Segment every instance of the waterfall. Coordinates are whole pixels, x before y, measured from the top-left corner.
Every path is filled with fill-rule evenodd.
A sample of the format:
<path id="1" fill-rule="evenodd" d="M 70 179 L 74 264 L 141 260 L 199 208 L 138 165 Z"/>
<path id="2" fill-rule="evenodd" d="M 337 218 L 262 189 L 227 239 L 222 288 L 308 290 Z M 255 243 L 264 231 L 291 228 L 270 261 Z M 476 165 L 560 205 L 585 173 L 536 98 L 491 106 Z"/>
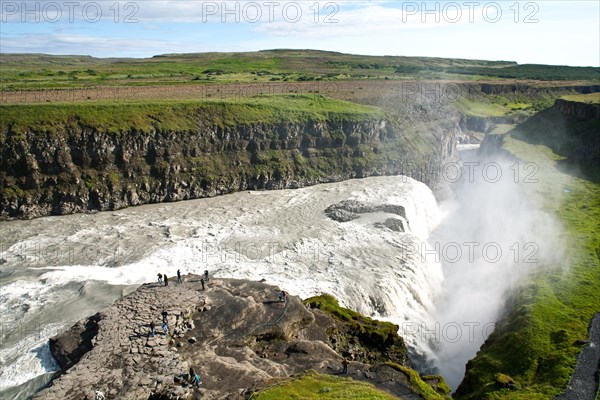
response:
<path id="1" fill-rule="evenodd" d="M 0 224 L 0 236 L 6 238 L 0 257 L 6 260 L 0 294 L 0 314 L 6 323 L 17 328 L 3 330 L 1 339 L 9 356 L 2 359 L 2 395 L 14 395 L 10 388 L 56 368 L 49 360 L 40 358 L 47 353 L 43 345 L 52 334 L 97 311 L 141 283 L 154 281 L 158 272 L 174 276 L 178 268 L 184 273 L 201 273 L 208 269 L 212 276 L 264 280 L 303 298 L 324 293 L 333 294 L 342 305 L 367 315 L 396 323 L 414 353 L 430 359 L 434 350 L 427 339 L 411 329 L 416 325 L 431 324 L 435 302 L 442 285 L 441 264 L 425 259 L 421 253 L 441 217 L 432 192 L 426 185 L 406 177 L 396 176 L 360 179 L 293 190 L 236 193 L 216 198 L 145 206 L 105 213 L 43 218 L 31 221 L 14 221 Z M 349 222 L 337 222 L 325 215 L 325 208 L 350 199 L 368 205 L 403 206 L 404 215 L 381 211 L 362 213 Z M 384 223 L 390 218 L 400 220 L 405 232 L 387 228 Z M 20 335 L 24 331 L 34 331 L 34 337 Z"/>

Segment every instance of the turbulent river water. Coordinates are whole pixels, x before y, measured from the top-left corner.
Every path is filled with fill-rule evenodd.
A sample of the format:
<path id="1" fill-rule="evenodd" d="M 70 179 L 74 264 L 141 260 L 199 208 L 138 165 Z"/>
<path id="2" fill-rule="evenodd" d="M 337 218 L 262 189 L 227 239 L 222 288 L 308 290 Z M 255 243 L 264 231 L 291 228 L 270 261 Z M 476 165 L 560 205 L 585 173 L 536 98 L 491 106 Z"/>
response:
<path id="1" fill-rule="evenodd" d="M 56 366 L 49 352 L 47 341 L 53 334 L 108 305 L 118 297 L 135 289 L 139 284 L 155 280 L 159 272 L 174 276 L 176 271 L 200 273 L 208 269 L 213 276 L 261 279 L 280 286 L 293 294 L 305 297 L 325 292 L 335 295 L 342 304 L 365 314 L 399 323 L 431 324 L 435 297 L 439 294 L 442 278 L 441 264 L 421 259 L 415 252 L 439 223 L 439 212 L 434 196 L 426 185 L 405 177 L 378 177 L 327 184 L 297 190 L 245 192 L 209 199 L 144 206 L 112 212 L 43 218 L 31 221 L 13 221 L 0 224 L 1 258 L 5 260 L 1 272 L 0 305 L 2 347 L 0 381 L 0 396 L 23 398 L 45 383 Z M 389 218 L 402 218 L 397 215 L 380 212 L 362 214 L 358 219 L 343 223 L 333 221 L 324 214 L 326 207 L 348 199 L 374 204 L 397 204 L 405 206 L 407 232 L 401 233 L 377 225 Z M 406 338 L 416 354 L 432 354 L 429 343 L 416 334 Z"/>
<path id="2" fill-rule="evenodd" d="M 57 367 L 48 350 L 48 338 L 85 317 L 96 312 L 143 283 L 155 280 L 158 273 L 202 273 L 205 269 L 215 276 L 265 280 L 303 298 L 325 292 L 336 296 L 341 304 L 367 315 L 397 323 L 416 360 L 427 362 L 419 367 L 439 369 L 454 388 L 461 380 L 465 365 L 493 329 L 507 292 L 540 263 L 547 252 L 543 247 L 556 232 L 552 220 L 529 201 L 509 171 L 514 165 L 498 161 L 503 179 L 455 179 L 454 193 L 439 206 L 428 186 L 406 177 L 376 177 L 281 191 L 244 192 L 208 199 L 143 206 L 112 212 L 43 218 L 31 221 L 0 222 L 0 297 L 1 345 L 0 398 L 26 398 L 46 383 Z M 324 214 L 326 207 L 350 199 L 372 204 L 402 205 L 406 208 L 405 233 L 380 226 L 389 218 L 403 219 L 395 214 L 379 212 L 363 214 L 351 222 L 338 223 Z M 461 152 L 465 160 L 475 160 L 475 150 Z M 482 173 L 481 164 L 470 173 Z M 499 249 L 503 254 L 498 259 L 494 252 Z M 543 233 L 534 229 L 544 225 Z"/>

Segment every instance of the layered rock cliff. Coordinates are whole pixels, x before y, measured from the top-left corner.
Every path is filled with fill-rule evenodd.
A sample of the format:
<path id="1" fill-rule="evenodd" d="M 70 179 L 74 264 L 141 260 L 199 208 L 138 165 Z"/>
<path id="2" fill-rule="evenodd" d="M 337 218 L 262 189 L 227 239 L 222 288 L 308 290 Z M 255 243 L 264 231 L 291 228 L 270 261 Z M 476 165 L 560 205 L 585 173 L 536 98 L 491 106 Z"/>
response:
<path id="1" fill-rule="evenodd" d="M 448 134 L 438 151 L 425 154 L 408 148 L 401 129 L 380 113 L 354 115 L 330 113 L 324 118 L 306 113 L 296 120 L 283 121 L 251 119 L 242 123 L 224 124 L 213 115 L 191 116 L 182 114 L 174 117 L 188 120 L 187 128 L 166 128 L 152 124 L 152 120 L 161 118 L 147 112 L 141 117 L 150 121 L 148 129 L 131 127 L 116 131 L 82 124 L 78 113 L 67 111 L 62 121 L 41 121 L 38 129 L 28 127 L 16 128 L 17 122 L 8 121 L 2 125 L 0 156 L 0 220 L 118 209 L 141 204 L 185 200 L 212 196 L 243 190 L 296 188 L 313 184 L 374 175 L 405 174 L 431 184 L 431 177 L 424 173 L 452 153 L 454 141 Z M 129 119 L 134 122 L 138 116 L 133 114 Z"/>
<path id="2" fill-rule="evenodd" d="M 508 107 L 492 108 L 501 96 L 504 103 L 544 99 L 536 108 L 560 93 L 600 91 L 598 86 L 538 87 L 527 85 L 451 85 L 466 101 L 450 96 L 442 85 L 420 88 L 425 93 L 406 93 L 402 86 L 375 86 L 364 93 L 337 93 L 340 97 L 351 96 L 368 107 L 315 95 L 275 96 L 273 100 L 250 99 L 237 102 L 224 101 L 195 106 L 190 102 L 149 103 L 75 103 L 71 106 L 49 104 L 4 106 L 0 118 L 0 220 L 118 209 L 143 204 L 200 198 L 243 190 L 291 188 L 358 177 L 403 174 L 424 182 L 435 190 L 444 163 L 456 160 L 456 142 L 474 143 L 501 124 L 512 125 L 523 122 L 530 112 L 510 111 Z M 554 108 L 568 113 L 569 104 L 560 100 Z M 579 107 L 578 115 L 588 118 L 593 107 L 588 105 L 585 112 Z M 489 110 L 509 113 L 505 115 L 488 114 Z"/>
<path id="3" fill-rule="evenodd" d="M 478 85 L 481 92 L 487 95 L 505 95 L 524 94 L 537 96 L 547 94 L 559 95 L 566 92 L 573 92 L 587 94 L 600 92 L 600 85 L 545 85 L 537 86 L 526 83 L 516 83 L 512 84 L 500 83 L 496 84 L 486 83 Z"/>
<path id="4" fill-rule="evenodd" d="M 546 145 L 556 153 L 564 157 L 563 160 L 558 161 L 558 165 L 565 170 L 593 181 L 600 182 L 600 173 L 597 168 L 600 163 L 600 138 L 598 134 L 600 130 L 600 104 L 596 104 L 558 99 L 553 106 L 538 113 L 514 129 L 509 135 L 530 143 Z"/>
<path id="5" fill-rule="evenodd" d="M 600 119 L 600 105 L 598 104 L 588 103 L 575 101 L 571 101 L 562 99 L 557 99 L 554 106 L 557 110 L 565 116 L 578 119 L 579 120 L 585 121 L 597 119 Z"/>

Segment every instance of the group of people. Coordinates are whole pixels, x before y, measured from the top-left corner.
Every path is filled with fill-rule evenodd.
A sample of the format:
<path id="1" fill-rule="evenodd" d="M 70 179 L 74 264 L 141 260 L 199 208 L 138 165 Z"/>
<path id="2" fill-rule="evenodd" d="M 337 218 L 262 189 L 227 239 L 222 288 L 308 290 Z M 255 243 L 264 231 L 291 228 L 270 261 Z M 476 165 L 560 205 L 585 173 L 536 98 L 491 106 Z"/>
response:
<path id="1" fill-rule="evenodd" d="M 164 286 L 168 286 L 168 276 L 159 272 L 157 275 L 158 279 L 158 283 L 162 284 L 164 281 Z M 202 290 L 204 290 L 204 286 L 205 282 L 209 281 L 209 274 L 208 270 L 205 270 L 202 279 L 201 277 Z M 180 285 L 184 283 L 180 269 L 178 269 L 177 272 L 177 281 Z"/>
<path id="2" fill-rule="evenodd" d="M 169 327 L 168 324 L 168 314 L 166 310 L 163 310 L 162 315 L 162 328 L 164 335 L 168 334 Z M 205 290 L 205 282 L 209 282 L 209 274 L 208 270 L 205 270 L 202 277 L 200 281 L 202 286 L 202 290 Z M 165 274 L 158 273 L 158 282 L 163 284 L 163 280 L 166 287 L 168 284 L 168 276 Z M 153 338 L 156 334 L 156 326 L 153 320 L 149 325 L 150 331 L 149 336 Z M 178 283 L 183 284 L 183 279 L 180 271 L 178 268 L 177 275 Z"/>
<path id="3" fill-rule="evenodd" d="M 165 273 L 164 275 L 159 272 L 157 275 L 158 279 L 158 283 L 164 283 L 165 286 L 168 286 L 168 277 Z M 184 283 L 183 282 L 181 272 L 178 268 L 177 273 L 177 282 L 180 284 Z"/>
<path id="4" fill-rule="evenodd" d="M 188 380 L 192 386 L 199 387 L 201 382 L 200 382 L 198 374 L 193 367 L 190 367 L 188 374 Z M 168 321 L 168 312 L 164 309 L 161 314 L 162 318 L 162 329 L 164 334 L 167 335 L 169 330 Z M 205 283 L 209 281 L 209 274 L 208 270 L 205 270 L 200 280 L 202 286 L 202 290 L 205 290 Z M 283 290 L 278 291 L 278 300 L 281 302 L 287 302 L 287 293 Z M 168 284 L 168 278 L 166 274 L 164 275 L 158 272 L 158 282 L 162 284 L 163 280 L 166 287 Z M 150 337 L 154 337 L 156 334 L 156 327 L 154 321 L 150 321 Z M 342 373 L 348 373 L 348 361 L 345 357 L 342 363 L 343 368 Z M 177 275 L 178 283 L 183 283 L 183 281 L 180 270 L 178 268 Z"/>
<path id="5" fill-rule="evenodd" d="M 158 283 L 162 284 L 164 281 L 164 285 L 167 286 L 168 286 L 168 277 L 165 273 L 164 275 L 159 272 L 157 275 L 158 279 Z"/>

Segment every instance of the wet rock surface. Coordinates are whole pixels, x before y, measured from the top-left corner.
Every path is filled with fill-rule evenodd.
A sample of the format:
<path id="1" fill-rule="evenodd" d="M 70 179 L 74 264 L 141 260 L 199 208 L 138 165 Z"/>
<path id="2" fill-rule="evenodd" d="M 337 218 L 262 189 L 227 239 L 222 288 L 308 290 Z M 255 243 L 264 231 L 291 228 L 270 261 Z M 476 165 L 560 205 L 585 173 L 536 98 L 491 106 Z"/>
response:
<path id="1" fill-rule="evenodd" d="M 359 214 L 363 214 L 379 212 L 394 214 L 406 218 L 406 215 L 404 207 L 400 205 L 386 204 L 369 204 L 354 200 L 346 200 L 330 206 L 323 212 L 330 218 L 338 222 L 347 222 L 359 218 Z"/>
<path id="2" fill-rule="evenodd" d="M 375 226 L 379 228 L 386 228 L 396 232 L 404 232 L 405 230 L 402 220 L 393 218 L 388 218 L 382 223 L 376 223 Z"/>
<path id="3" fill-rule="evenodd" d="M 278 288 L 264 283 L 239 280 L 211 279 L 201 291 L 200 276 L 187 275 L 183 284 L 175 284 L 176 279 L 170 279 L 169 287 L 158 283 L 145 284 L 131 294 L 118 300 L 111 306 L 51 339 L 52 354 L 60 361 L 63 371 L 49 386 L 38 393 L 33 399 L 92 399 L 95 390 L 100 390 L 110 399 L 229 399 L 248 398 L 251 393 L 292 375 L 311 369 L 321 373 L 339 374 L 342 369 L 342 354 L 351 360 L 347 373 L 354 379 L 368 381 L 391 393 L 406 399 L 421 399 L 410 384 L 407 375 L 387 366 L 381 362 L 387 350 L 375 351 L 371 354 L 361 349 L 354 352 L 350 345 L 336 346 L 336 333 L 339 327 L 331 316 L 317 309 L 308 308 L 296 296 L 288 296 L 286 303 L 278 300 Z M 187 374 L 191 366 L 198 374 L 201 382 L 200 387 L 192 387 Z M 391 361 L 408 365 L 403 351 L 391 357 Z M 162 331 L 162 312 L 167 311 L 168 333 Z M 149 325 L 153 320 L 157 334 L 152 338 Z"/>

